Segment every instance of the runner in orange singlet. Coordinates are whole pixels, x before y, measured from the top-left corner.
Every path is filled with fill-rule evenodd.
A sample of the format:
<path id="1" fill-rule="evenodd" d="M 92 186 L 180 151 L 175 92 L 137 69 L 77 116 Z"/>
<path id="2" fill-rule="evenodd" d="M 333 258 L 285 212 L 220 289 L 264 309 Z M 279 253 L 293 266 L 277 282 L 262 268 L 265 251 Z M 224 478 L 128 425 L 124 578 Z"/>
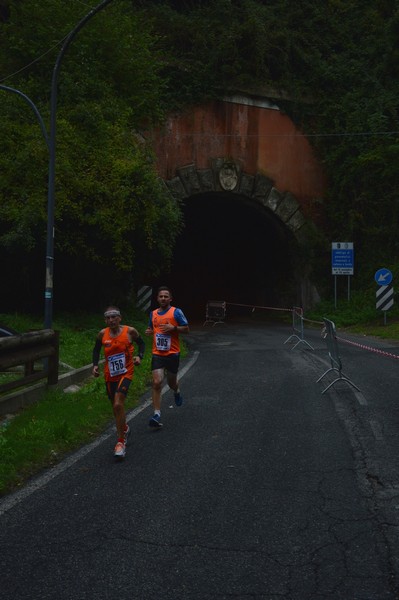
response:
<path id="1" fill-rule="evenodd" d="M 99 377 L 99 370 L 98 365 L 101 351 L 103 347 L 105 359 L 104 371 L 107 394 L 112 403 L 113 411 L 115 418 L 118 439 L 114 451 L 114 456 L 119 459 L 123 459 L 126 453 L 126 445 L 130 430 L 126 420 L 124 403 L 133 377 L 134 365 L 139 365 L 144 355 L 145 345 L 138 331 L 133 327 L 121 325 L 121 312 L 116 306 L 109 306 L 104 313 L 105 321 L 107 326 L 98 333 L 93 351 L 93 377 Z M 133 341 L 137 344 L 139 352 L 137 356 L 133 356 Z"/>
<path id="2" fill-rule="evenodd" d="M 149 422 L 150 427 L 162 427 L 161 418 L 161 392 L 163 380 L 166 372 L 168 386 L 174 391 L 175 404 L 181 407 L 183 400 L 179 387 L 177 377 L 180 355 L 180 349 L 179 334 L 189 332 L 188 322 L 181 309 L 171 306 L 172 296 L 170 289 L 162 285 L 158 290 L 157 300 L 159 305 L 159 309 L 151 311 L 149 325 L 145 333 L 153 336 L 152 355 L 152 400 L 154 413 Z"/>

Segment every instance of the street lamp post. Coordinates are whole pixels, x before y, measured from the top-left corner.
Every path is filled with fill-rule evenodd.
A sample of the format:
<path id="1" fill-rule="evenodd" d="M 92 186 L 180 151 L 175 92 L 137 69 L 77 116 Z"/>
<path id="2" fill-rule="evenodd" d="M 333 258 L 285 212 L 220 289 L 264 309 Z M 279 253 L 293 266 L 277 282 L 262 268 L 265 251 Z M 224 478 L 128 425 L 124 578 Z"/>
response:
<path id="1" fill-rule="evenodd" d="M 45 307 L 44 328 L 51 328 L 53 315 L 53 284 L 54 262 L 54 224 L 55 190 L 56 126 L 57 86 L 59 70 L 64 55 L 70 44 L 76 35 L 88 20 L 114 0 L 103 0 L 99 5 L 91 10 L 76 26 L 67 37 L 57 58 L 53 71 L 51 90 L 50 123 L 49 154 L 48 185 L 47 233 L 46 256 L 45 300 Z"/>
<path id="2" fill-rule="evenodd" d="M 47 132 L 43 120 L 39 111 L 36 106 L 29 97 L 20 91 L 16 89 L 6 86 L 0 84 L 0 90 L 8 91 L 16 94 L 25 99 L 32 108 L 36 116 L 38 121 L 44 138 L 47 146 L 49 149 L 49 140 Z"/>

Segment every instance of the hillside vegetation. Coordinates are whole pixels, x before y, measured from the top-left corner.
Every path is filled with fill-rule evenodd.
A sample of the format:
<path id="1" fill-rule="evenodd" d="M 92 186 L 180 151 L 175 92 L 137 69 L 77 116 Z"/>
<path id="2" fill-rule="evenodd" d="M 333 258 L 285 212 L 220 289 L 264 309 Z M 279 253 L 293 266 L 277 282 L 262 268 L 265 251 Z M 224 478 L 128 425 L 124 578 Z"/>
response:
<path id="1" fill-rule="evenodd" d="M 62 309 L 102 303 L 104 276 L 122 297 L 128 295 L 135 282 L 155 275 L 171 263 L 174 242 L 182 226 L 181 209 L 157 179 L 148 130 L 162 123 L 167 113 L 237 90 L 274 90 L 280 106 L 306 133 L 326 171 L 330 187 L 324 200 L 325 236 L 315 242 L 313 266 L 321 282 L 330 240 L 345 239 L 355 242 L 359 288 L 368 286 L 377 267 L 384 266 L 399 271 L 398 221 L 399 89 L 399 10 L 396 0 L 328 0 L 324 2 L 276 0 L 149 1 L 114 0 L 82 29 L 66 53 L 60 76 L 57 126 L 56 282 Z M 2 90 L 0 132 L 3 145 L 0 157 L 0 248 L 4 261 L 4 277 L 10 282 L 1 307 L 30 308 L 41 301 L 46 225 L 47 150 L 32 112 L 22 100 Z M 21 90 L 33 100 L 48 124 L 52 69 L 63 40 L 90 8 L 78 0 L 0 0 L 0 84 Z"/>

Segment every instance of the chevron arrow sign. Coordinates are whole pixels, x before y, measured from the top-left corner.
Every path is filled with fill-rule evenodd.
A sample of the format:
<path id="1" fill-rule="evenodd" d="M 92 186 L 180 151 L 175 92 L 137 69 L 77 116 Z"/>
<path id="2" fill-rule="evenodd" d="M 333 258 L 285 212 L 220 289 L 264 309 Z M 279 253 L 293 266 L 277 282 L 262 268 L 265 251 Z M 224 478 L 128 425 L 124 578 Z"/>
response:
<path id="1" fill-rule="evenodd" d="M 136 307 L 144 311 L 149 311 L 151 303 L 152 289 L 150 286 L 143 286 L 138 290 L 137 294 L 136 303 Z"/>
<path id="2" fill-rule="evenodd" d="M 380 310 L 387 311 L 393 306 L 394 302 L 394 295 L 393 297 L 394 291 L 393 286 L 389 285 L 381 285 L 378 289 L 376 293 L 376 308 Z"/>

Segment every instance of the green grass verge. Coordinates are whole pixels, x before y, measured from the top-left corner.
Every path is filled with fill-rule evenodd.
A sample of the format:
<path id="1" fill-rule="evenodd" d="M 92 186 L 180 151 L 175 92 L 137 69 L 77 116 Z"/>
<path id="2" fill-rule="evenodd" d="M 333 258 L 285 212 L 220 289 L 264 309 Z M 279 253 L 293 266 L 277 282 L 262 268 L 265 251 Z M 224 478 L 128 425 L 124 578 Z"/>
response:
<path id="1" fill-rule="evenodd" d="M 114 421 L 110 403 L 106 396 L 103 377 L 96 379 L 90 378 L 76 393 L 67 393 L 57 390 L 45 391 L 40 401 L 24 409 L 16 415 L 2 420 L 0 424 L 0 495 L 6 494 L 24 484 L 27 479 L 41 470 L 58 462 L 67 453 L 92 440 Z M 92 350 L 97 332 L 104 326 L 101 315 L 80 315 L 62 315 L 54 321 L 54 329 L 60 330 L 60 361 L 77 368 L 91 363 Z M 149 319 L 142 313 L 133 312 L 124 314 L 124 322 L 136 327 L 146 342 L 146 355 L 140 366 L 135 368 L 135 375 L 126 402 L 126 409 L 129 410 L 136 406 L 140 397 L 149 388 L 150 382 L 151 339 L 143 335 Z M 0 314 L 0 321 L 22 333 L 28 329 L 43 328 L 39 320 L 25 315 L 8 315 Z M 182 356 L 187 352 L 183 347 Z"/>
<path id="2" fill-rule="evenodd" d="M 312 310 L 305 313 L 305 318 L 321 322 L 323 318 L 327 318 L 333 321 L 338 329 L 345 330 L 349 332 L 378 337 L 383 339 L 395 341 L 399 341 L 399 300 L 395 300 L 394 305 L 390 310 L 386 312 L 385 319 L 383 312 L 376 309 L 376 288 L 363 292 L 353 292 L 350 300 L 338 300 L 336 308 L 333 301 L 323 301 Z"/>

